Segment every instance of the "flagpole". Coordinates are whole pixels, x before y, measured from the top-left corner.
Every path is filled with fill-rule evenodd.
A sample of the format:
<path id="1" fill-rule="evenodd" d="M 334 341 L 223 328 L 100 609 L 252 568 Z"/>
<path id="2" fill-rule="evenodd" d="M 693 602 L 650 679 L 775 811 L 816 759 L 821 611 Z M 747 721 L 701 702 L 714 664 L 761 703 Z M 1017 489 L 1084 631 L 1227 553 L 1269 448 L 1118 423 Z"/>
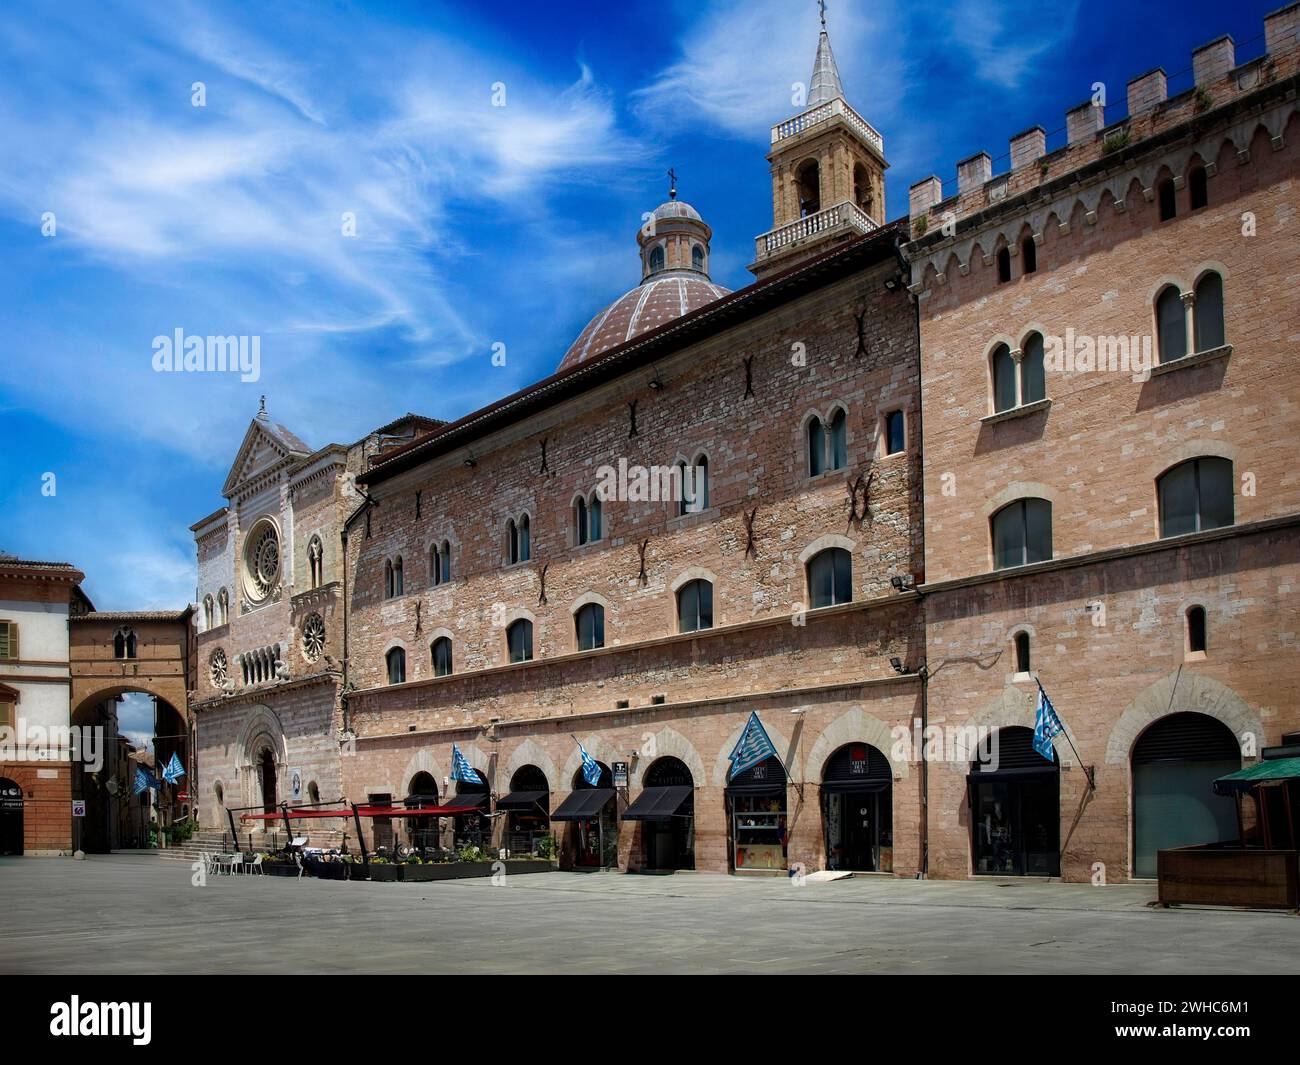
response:
<path id="1" fill-rule="evenodd" d="M 1090 790 L 1095 791 L 1096 787 L 1095 779 L 1092 767 L 1086 765 L 1074 744 L 1069 732 L 1062 720 L 1062 734 L 1066 735 L 1067 741 L 1076 758 L 1088 777 Z M 1050 700 L 1037 675 L 1035 674 L 1035 681 L 1043 698 L 1050 704 Z"/>

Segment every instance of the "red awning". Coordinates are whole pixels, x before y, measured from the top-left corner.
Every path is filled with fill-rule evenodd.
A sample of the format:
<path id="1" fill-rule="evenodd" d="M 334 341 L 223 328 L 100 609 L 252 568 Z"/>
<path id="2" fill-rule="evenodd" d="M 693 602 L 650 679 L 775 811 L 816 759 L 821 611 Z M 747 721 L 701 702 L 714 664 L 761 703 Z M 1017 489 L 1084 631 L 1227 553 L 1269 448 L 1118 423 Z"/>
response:
<path id="1" fill-rule="evenodd" d="M 453 816 L 481 811 L 481 805 L 461 804 L 416 808 L 368 805 L 358 806 L 357 812 L 360 817 L 408 817 Z M 290 808 L 287 815 L 290 820 L 309 818 L 349 818 L 354 815 L 350 808 L 340 809 Z M 285 816 L 282 811 L 241 814 L 241 820 L 281 820 Z"/>
<path id="2" fill-rule="evenodd" d="M 408 817 L 453 816 L 481 811 L 480 805 L 455 805 L 435 806 L 416 808 L 385 806 L 360 806 L 357 811 L 361 817 Z"/>

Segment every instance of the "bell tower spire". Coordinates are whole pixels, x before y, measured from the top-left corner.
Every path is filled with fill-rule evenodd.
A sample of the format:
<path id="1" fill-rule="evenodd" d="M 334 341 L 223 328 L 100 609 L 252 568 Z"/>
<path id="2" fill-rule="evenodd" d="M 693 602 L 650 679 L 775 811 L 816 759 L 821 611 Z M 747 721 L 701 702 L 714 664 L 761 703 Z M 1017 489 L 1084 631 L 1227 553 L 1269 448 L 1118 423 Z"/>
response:
<path id="1" fill-rule="evenodd" d="M 759 280 L 837 244 L 877 229 L 885 221 L 884 171 L 887 167 L 881 135 L 847 103 L 827 31 L 825 0 L 819 0 L 820 30 L 809 90 L 800 113 L 772 127 L 769 159 L 773 189 L 773 228 L 756 239 L 756 258 L 749 268 Z"/>

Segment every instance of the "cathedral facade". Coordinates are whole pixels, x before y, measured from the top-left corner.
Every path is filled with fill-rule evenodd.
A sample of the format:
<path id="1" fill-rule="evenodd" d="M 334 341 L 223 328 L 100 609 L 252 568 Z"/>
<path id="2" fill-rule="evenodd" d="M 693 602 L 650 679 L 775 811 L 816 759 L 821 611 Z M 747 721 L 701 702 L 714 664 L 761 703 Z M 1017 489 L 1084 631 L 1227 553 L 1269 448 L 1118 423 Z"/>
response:
<path id="1" fill-rule="evenodd" d="M 636 235 L 641 282 L 591 318 L 548 378 L 449 424 L 408 416 L 355 443 L 314 450 L 263 414 L 253 421 L 224 489 L 229 505 L 198 524 L 201 688 L 195 702 L 202 817 L 211 826 L 229 809 L 335 800 L 453 804 L 443 835 L 518 851 L 552 839 L 563 867 L 768 874 L 829 869 L 899 875 L 1149 876 L 1153 847 L 1220 838 L 1224 823 L 1207 781 L 1300 729 L 1296 689 L 1295 569 L 1300 496 L 1278 445 L 1298 430 L 1288 322 L 1296 321 L 1294 240 L 1296 12 L 1295 4 L 1269 17 L 1266 56 L 1239 66 L 1222 39 L 1197 52 L 1195 90 L 1168 99 L 1159 71 L 1129 85 L 1129 117 L 1110 126 L 1095 103 L 1070 113 L 1068 144 L 1049 153 L 1041 128 L 1011 141 L 1011 170 L 995 177 L 987 154 L 960 163 L 955 196 L 936 177 L 912 186 L 908 218 L 886 221 L 884 139 L 845 99 L 826 32 L 820 36 L 806 109 L 771 129 L 772 228 L 756 238 L 752 286 L 730 293 L 710 279 L 711 227 L 675 190 Z M 1048 693 L 1066 726 L 1049 760 L 1031 744 L 1039 692 Z M 735 773 L 732 758 L 757 721 L 771 740 L 770 755 Z M 1124 366 L 1097 371 L 1097 344 Z M 376 840 L 409 831 L 400 823 L 374 826 Z"/>

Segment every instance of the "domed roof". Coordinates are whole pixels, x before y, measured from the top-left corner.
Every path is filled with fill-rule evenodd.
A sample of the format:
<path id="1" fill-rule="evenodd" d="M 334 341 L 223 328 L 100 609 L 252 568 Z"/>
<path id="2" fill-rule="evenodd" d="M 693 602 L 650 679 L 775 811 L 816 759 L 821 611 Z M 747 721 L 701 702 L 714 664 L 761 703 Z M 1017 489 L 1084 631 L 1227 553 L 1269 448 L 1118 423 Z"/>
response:
<path id="1" fill-rule="evenodd" d="M 700 273 L 684 270 L 671 270 L 653 275 L 644 282 L 621 296 L 592 318 L 568 350 L 558 369 L 564 370 L 588 360 L 641 334 L 682 316 L 729 294 L 729 290 L 712 282 Z M 685 208 L 695 214 L 689 205 L 674 202 L 665 204 L 659 210 L 669 207 Z"/>
<path id="2" fill-rule="evenodd" d="M 686 218 L 698 221 L 702 221 L 701 217 L 694 207 L 687 203 L 674 199 L 669 199 L 654 210 L 653 215 L 656 220 L 664 220 L 672 218 Z"/>

